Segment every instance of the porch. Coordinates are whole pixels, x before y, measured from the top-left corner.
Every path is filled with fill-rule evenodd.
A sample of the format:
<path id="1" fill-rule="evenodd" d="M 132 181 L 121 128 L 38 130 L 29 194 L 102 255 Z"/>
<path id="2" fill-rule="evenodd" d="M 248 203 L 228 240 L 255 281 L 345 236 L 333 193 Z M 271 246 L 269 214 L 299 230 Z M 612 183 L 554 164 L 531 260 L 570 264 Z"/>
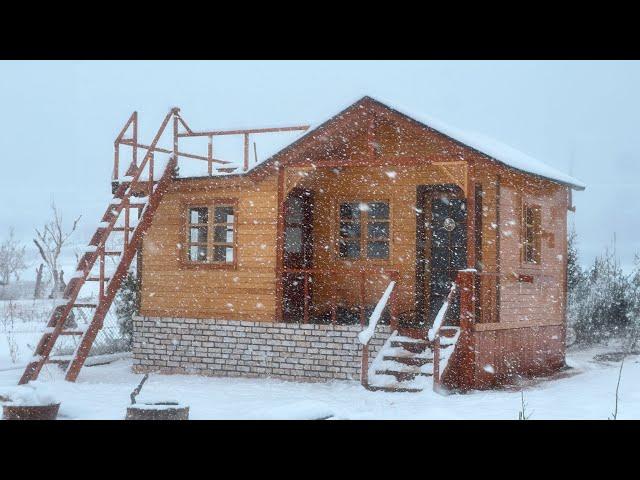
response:
<path id="1" fill-rule="evenodd" d="M 396 284 L 380 321 L 413 336 L 423 336 L 425 327 L 432 324 L 459 270 L 481 267 L 477 260 L 482 258 L 482 238 L 483 214 L 480 185 L 471 185 L 467 162 L 423 163 L 416 161 L 390 165 L 367 166 L 356 162 L 353 166 L 319 166 L 282 169 L 280 173 L 277 269 L 278 273 L 277 310 L 278 320 L 291 323 L 308 323 L 342 325 L 358 324 L 365 325 L 376 303 L 390 282 Z M 478 297 L 477 316 L 480 321 L 496 321 L 497 275 L 475 276 Z M 451 305 L 445 324 L 459 325 L 459 293 Z"/>

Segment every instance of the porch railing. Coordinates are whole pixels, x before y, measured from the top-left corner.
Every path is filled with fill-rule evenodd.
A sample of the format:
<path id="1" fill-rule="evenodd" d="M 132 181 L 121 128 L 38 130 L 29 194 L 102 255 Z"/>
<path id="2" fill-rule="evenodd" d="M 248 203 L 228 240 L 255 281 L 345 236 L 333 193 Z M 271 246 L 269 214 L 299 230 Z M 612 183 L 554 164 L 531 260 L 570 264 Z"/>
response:
<path id="1" fill-rule="evenodd" d="M 370 317 L 368 326 L 357 335 L 362 346 L 361 365 L 361 384 L 367 388 L 368 382 L 369 356 L 369 344 L 375 333 L 376 328 L 384 310 L 392 294 L 396 281 L 391 281 L 379 301 Z"/>
<path id="2" fill-rule="evenodd" d="M 428 331 L 427 336 L 432 345 L 433 357 L 433 368 L 432 372 L 433 376 L 433 389 L 437 391 L 439 389 L 441 377 L 440 366 L 441 348 L 441 332 L 442 324 L 447 314 L 449 307 L 453 302 L 457 291 L 457 282 L 462 283 L 460 279 L 460 271 L 452 284 L 448 295 L 435 318 L 432 326 Z M 461 305 L 461 315 L 464 310 L 467 305 Z M 444 365 L 443 371 L 445 370 L 447 365 Z"/>
<path id="3" fill-rule="evenodd" d="M 330 322 L 335 325 L 338 320 L 338 305 L 347 302 L 357 304 L 359 321 L 360 325 L 364 326 L 366 321 L 366 310 L 370 305 L 367 301 L 367 284 L 372 287 L 376 282 L 372 281 L 376 276 L 385 282 L 392 281 L 396 284 L 399 277 L 399 270 L 382 268 L 330 269 L 315 268 L 305 269 L 286 268 L 282 270 L 281 279 L 284 283 L 286 275 L 296 275 L 302 278 L 303 307 L 302 312 L 302 323 L 310 323 L 311 317 L 310 313 L 313 302 L 312 283 L 314 287 L 319 283 L 312 280 L 322 275 L 342 280 L 348 279 L 347 289 L 353 290 L 354 281 L 357 286 L 357 296 L 354 303 L 354 298 L 343 299 L 332 285 L 328 288 L 332 293 L 328 295 L 329 299 Z M 392 292 L 388 301 L 391 328 L 397 328 L 397 314 L 396 295 Z M 282 308 L 282 318 L 286 321 L 285 309 L 283 297 Z"/>

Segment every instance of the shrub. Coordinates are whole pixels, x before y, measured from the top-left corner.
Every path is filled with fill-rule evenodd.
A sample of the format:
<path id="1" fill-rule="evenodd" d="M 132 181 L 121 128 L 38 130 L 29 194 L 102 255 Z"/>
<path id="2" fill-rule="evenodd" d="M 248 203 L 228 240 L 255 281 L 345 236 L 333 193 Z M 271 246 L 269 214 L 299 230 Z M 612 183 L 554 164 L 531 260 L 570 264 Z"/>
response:
<path id="1" fill-rule="evenodd" d="M 140 283 L 135 274 L 129 271 L 127 275 L 122 283 L 119 291 L 116 297 L 116 313 L 119 329 L 122 336 L 126 341 L 128 346 L 131 347 L 133 336 L 133 317 L 139 311 L 140 301 Z"/>

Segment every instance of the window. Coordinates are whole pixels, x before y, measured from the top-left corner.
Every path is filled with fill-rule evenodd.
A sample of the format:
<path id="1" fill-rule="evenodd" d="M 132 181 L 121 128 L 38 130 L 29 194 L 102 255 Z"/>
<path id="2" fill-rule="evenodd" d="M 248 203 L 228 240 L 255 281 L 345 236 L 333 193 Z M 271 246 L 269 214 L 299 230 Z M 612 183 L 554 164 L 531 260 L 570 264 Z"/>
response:
<path id="1" fill-rule="evenodd" d="M 540 263 L 541 231 L 541 211 L 540 206 L 523 204 L 523 230 L 522 237 L 523 259 L 524 263 Z"/>
<path id="2" fill-rule="evenodd" d="M 340 258 L 351 259 L 367 258 L 372 259 L 389 259 L 390 218 L 388 202 L 349 202 L 339 204 L 339 220 L 338 253 Z"/>
<path id="3" fill-rule="evenodd" d="M 235 204 L 228 202 L 217 202 L 212 205 L 192 207 L 188 207 L 188 239 L 187 258 L 189 262 L 218 265 L 225 265 L 234 264 L 236 255 L 235 248 Z"/>
<path id="4" fill-rule="evenodd" d="M 285 241 L 284 246 L 285 252 L 297 254 L 302 253 L 303 243 L 304 213 L 303 199 L 295 196 L 290 198 L 287 204 L 286 215 Z"/>

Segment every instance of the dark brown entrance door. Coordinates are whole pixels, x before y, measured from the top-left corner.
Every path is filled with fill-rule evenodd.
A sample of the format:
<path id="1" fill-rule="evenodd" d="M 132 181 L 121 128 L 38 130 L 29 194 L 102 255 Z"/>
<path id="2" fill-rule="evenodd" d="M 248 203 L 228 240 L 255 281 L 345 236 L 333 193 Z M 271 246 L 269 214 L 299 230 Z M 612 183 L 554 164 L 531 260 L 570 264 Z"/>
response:
<path id="1" fill-rule="evenodd" d="M 294 189 L 288 196 L 285 204 L 284 255 L 283 263 L 286 270 L 304 270 L 312 267 L 313 246 L 312 237 L 313 211 L 313 197 L 311 191 L 299 189 Z M 302 272 L 285 272 L 283 279 L 283 297 L 284 321 L 302 321 L 304 313 L 305 277 Z M 307 294 L 310 300 L 312 282 L 307 282 Z"/>
<path id="2" fill-rule="evenodd" d="M 418 195 L 416 275 L 416 326 L 429 327 L 433 321 L 449 292 L 451 283 L 455 278 L 457 271 L 466 267 L 467 262 L 466 247 L 467 243 L 466 226 L 467 211 L 463 192 L 456 186 L 421 186 L 418 190 Z M 448 319 L 454 320 L 458 318 L 459 305 L 456 299 L 449 309 Z"/>

